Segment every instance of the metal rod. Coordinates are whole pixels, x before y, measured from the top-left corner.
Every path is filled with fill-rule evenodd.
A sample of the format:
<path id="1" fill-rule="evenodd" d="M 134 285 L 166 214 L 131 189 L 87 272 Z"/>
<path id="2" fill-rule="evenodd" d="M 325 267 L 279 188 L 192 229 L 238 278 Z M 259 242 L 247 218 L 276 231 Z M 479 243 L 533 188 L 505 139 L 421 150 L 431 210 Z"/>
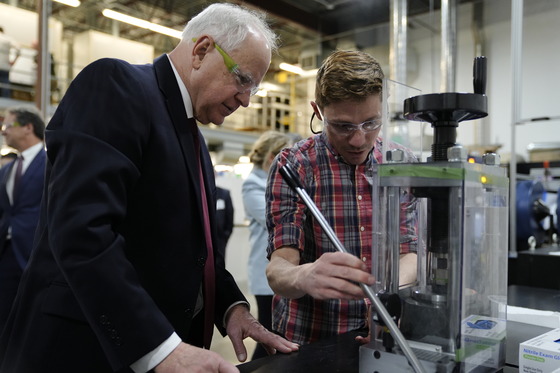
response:
<path id="1" fill-rule="evenodd" d="M 516 192 L 517 170 L 516 147 L 516 125 L 519 121 L 520 116 L 521 92 L 522 51 L 523 15 L 523 0 L 512 0 L 511 27 L 511 48 L 512 97 L 512 112 L 511 135 L 510 166 L 510 214 L 509 218 L 510 226 L 510 237 L 509 241 L 511 253 L 517 253 L 517 245 L 516 208 Z"/>
<path id="2" fill-rule="evenodd" d="M 441 71 L 440 92 L 451 92 L 455 91 L 457 44 L 457 0 L 441 0 L 441 52 L 440 67 Z"/>
<path id="3" fill-rule="evenodd" d="M 41 10 L 39 15 L 40 19 L 39 26 L 39 47 L 37 52 L 39 56 L 38 77 L 35 90 L 37 96 L 36 100 L 36 104 L 46 121 L 48 117 L 50 101 L 50 59 L 48 38 L 49 34 L 49 29 L 48 25 L 49 21 L 50 9 L 51 2 L 46 0 L 40 0 L 42 1 L 37 3 Z"/>
<path id="4" fill-rule="evenodd" d="M 338 251 L 348 253 L 346 248 L 342 244 L 320 211 L 304 189 L 299 179 L 289 165 L 287 164 L 279 169 L 280 174 L 288 184 L 300 197 L 309 209 Z M 370 287 L 364 283 L 360 283 L 360 287 L 371 301 L 374 308 L 388 327 L 415 372 L 420 373 L 424 373 L 424 369 L 402 334 L 386 309 Z"/>

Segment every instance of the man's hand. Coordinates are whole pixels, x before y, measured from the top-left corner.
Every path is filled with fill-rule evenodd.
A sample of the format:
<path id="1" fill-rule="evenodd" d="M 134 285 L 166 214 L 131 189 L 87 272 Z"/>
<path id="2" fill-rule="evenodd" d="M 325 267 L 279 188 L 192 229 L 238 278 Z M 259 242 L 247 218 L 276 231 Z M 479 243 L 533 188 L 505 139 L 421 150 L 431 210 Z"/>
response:
<path id="1" fill-rule="evenodd" d="M 374 278 L 370 273 L 366 272 L 367 268 L 365 264 L 359 258 L 347 253 L 335 252 L 337 253 L 325 253 L 314 262 L 302 269 L 298 277 L 298 281 L 302 289 L 308 294 L 317 299 L 344 299 L 351 300 L 364 298 L 364 294 L 359 284 L 362 282 L 372 286 L 374 282 Z"/>
<path id="2" fill-rule="evenodd" d="M 299 264 L 301 255 L 298 250 L 293 248 L 281 248 L 274 251 L 267 269 L 267 274 L 270 285 L 275 292 L 285 297 L 295 299 L 307 294 L 316 299 L 339 299 L 352 300 L 363 299 L 365 295 L 359 284 L 364 283 L 371 286 L 375 281 L 373 277 L 367 270 L 366 264 L 356 257 L 348 253 L 335 252 L 322 254 L 314 263 Z"/>
<path id="3" fill-rule="evenodd" d="M 239 370 L 233 365 L 225 360 L 217 353 L 190 345 L 181 342 L 170 355 L 169 355 L 159 364 L 155 368 L 155 373 L 239 373 Z"/>
<path id="4" fill-rule="evenodd" d="M 249 336 L 257 342 L 261 343 L 269 354 L 273 354 L 277 351 L 284 353 L 288 353 L 296 351 L 300 348 L 298 345 L 270 332 L 257 321 L 250 313 L 246 306 L 240 304 L 232 308 L 229 312 L 226 319 L 226 328 L 227 334 L 231 341 L 235 352 L 239 361 L 244 362 L 247 358 L 247 351 L 242 341 Z"/>

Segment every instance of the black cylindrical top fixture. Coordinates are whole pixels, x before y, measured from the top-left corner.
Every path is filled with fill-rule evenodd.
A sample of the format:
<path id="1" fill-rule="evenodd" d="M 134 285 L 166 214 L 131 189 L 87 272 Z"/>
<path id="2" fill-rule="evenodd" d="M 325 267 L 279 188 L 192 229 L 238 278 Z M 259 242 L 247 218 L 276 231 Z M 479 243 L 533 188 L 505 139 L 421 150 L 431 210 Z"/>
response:
<path id="1" fill-rule="evenodd" d="M 473 68 L 473 85 L 475 94 L 480 94 L 484 95 L 486 90 L 487 61 L 486 57 L 480 56 L 475 58 Z"/>

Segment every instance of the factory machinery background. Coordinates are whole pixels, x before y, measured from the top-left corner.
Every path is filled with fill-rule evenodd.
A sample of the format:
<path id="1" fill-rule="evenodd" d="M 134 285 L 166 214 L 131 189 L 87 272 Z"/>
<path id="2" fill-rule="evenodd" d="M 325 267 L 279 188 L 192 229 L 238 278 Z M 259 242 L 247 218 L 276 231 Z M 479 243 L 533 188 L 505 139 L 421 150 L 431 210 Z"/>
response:
<path id="1" fill-rule="evenodd" d="M 308 103 L 314 95 L 314 72 L 324 57 L 336 49 L 363 49 L 378 57 L 390 79 L 418 88 L 421 93 L 469 91 L 472 83 L 466 77 L 471 66 L 464 62 L 478 55 L 489 55 L 489 116 L 458 129 L 458 139 L 468 150 L 472 161 L 480 163 L 486 150 L 502 152 L 503 166 L 509 168 L 514 192 L 510 201 L 512 226 L 509 283 L 535 284 L 560 288 L 560 279 L 547 278 L 548 271 L 517 271 L 517 267 L 538 268 L 555 263 L 548 254 L 556 251 L 559 228 L 556 197 L 560 188 L 560 142 L 554 142 L 559 114 L 553 102 L 554 87 L 546 82 L 560 79 L 560 69 L 542 67 L 558 59 L 559 48 L 550 48 L 546 37 L 553 29 L 550 20 L 560 14 L 560 4 L 555 0 L 521 1 L 522 27 L 516 30 L 515 12 L 520 2 L 507 0 L 386 0 L 372 1 L 350 0 L 280 0 L 271 2 L 234 0 L 230 1 L 266 11 L 282 44 L 264 80 L 261 93 L 253 98 L 250 107 L 231 116 L 222 127 L 206 126 L 202 128 L 216 164 L 225 166 L 217 181 L 234 188 L 234 202 L 237 206 L 236 225 L 245 225 L 241 205 L 235 191 L 249 166 L 238 163 L 262 131 L 272 129 L 308 136 L 311 111 Z M 126 50 L 133 62 L 149 62 L 152 58 L 173 48 L 179 39 L 109 18 L 102 12 L 107 9 L 143 19 L 180 31 L 190 17 L 214 1 L 205 0 L 189 1 L 157 0 L 128 1 L 124 0 L 83 0 L 75 7 L 52 1 L 18 0 L 1 0 L 0 23 L 22 45 L 22 54 L 14 73 L 13 95 L 10 99 L 0 98 L 0 109 L 20 102 L 37 102 L 48 116 L 53 111 L 73 77 L 91 60 L 101 57 L 109 42 L 126 42 Z M 524 41 L 520 53 L 524 64 L 518 71 L 514 62 L 516 31 Z M 430 130 L 419 135 L 425 145 L 432 143 Z M 137 56 L 129 50 L 132 46 L 148 50 Z M 290 72 L 280 67 L 284 62 L 300 69 Z M 40 25 L 43 14 L 49 19 L 47 27 Z M 47 31 L 49 37 L 41 39 L 41 27 Z M 521 91 L 516 98 L 511 99 L 510 91 Z M 515 88 L 517 80 L 524 86 Z"/>

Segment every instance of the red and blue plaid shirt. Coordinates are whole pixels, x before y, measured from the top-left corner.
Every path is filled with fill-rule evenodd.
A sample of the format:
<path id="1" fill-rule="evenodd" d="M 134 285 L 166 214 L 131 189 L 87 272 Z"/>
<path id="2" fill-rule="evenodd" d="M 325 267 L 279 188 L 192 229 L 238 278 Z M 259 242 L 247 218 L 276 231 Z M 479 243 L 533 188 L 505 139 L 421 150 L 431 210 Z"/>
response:
<path id="1" fill-rule="evenodd" d="M 313 262 L 325 252 L 333 252 L 337 250 L 304 203 L 277 172 L 279 168 L 288 162 L 301 181 L 306 191 L 317 206 L 345 248 L 352 254 L 363 259 L 371 272 L 372 234 L 372 187 L 373 173 L 371 165 L 382 161 L 382 140 L 377 138 L 374 150 L 363 165 L 348 165 L 328 142 L 323 133 L 299 142 L 293 148 L 285 149 L 278 155 L 270 170 L 266 193 L 267 199 L 267 224 L 269 232 L 268 254 L 279 248 L 287 246 L 300 249 L 301 264 Z M 294 300 L 275 295 L 273 302 L 273 329 L 289 340 L 299 344 L 305 344 L 348 331 L 366 328 L 367 305 L 364 300 L 349 301 L 343 300 L 317 300 L 308 295 Z M 417 242 L 415 201 L 401 201 L 401 253 L 415 252 Z M 390 147 L 403 149 L 411 159 L 416 159 L 409 150 L 397 144 Z"/>

